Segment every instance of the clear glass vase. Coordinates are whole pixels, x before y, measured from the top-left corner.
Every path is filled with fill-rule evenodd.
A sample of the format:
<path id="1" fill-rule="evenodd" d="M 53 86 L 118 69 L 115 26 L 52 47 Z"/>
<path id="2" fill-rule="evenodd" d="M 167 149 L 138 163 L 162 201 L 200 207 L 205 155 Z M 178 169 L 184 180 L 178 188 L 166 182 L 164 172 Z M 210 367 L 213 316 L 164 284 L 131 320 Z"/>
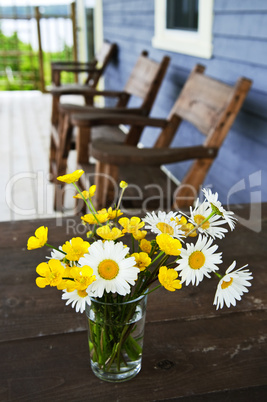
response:
<path id="1" fill-rule="evenodd" d="M 89 344 L 91 368 L 95 375 L 103 380 L 113 382 L 120 382 L 128 380 L 137 375 L 141 368 L 144 332 L 147 297 L 146 295 L 127 302 L 103 302 L 97 299 L 91 298 L 91 305 L 86 307 L 86 314 L 88 321 L 88 340 Z"/>

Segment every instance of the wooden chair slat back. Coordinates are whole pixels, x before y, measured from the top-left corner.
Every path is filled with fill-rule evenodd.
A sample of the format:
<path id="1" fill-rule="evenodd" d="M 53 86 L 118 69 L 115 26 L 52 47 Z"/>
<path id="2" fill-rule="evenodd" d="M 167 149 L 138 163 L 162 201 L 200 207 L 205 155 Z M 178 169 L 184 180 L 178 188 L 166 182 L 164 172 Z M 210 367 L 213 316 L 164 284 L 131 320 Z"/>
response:
<path id="1" fill-rule="evenodd" d="M 124 99 L 120 99 L 117 106 L 126 107 L 131 95 L 134 95 L 144 100 L 140 106 L 143 115 L 148 115 L 150 112 L 161 85 L 170 61 L 170 57 L 164 56 L 160 63 L 152 60 L 147 57 L 148 53 L 143 51 L 136 64 L 124 89 L 127 95 Z M 136 146 L 140 139 L 143 129 L 141 126 L 136 126 L 132 125 L 125 139 L 125 144 Z"/>
<path id="2" fill-rule="evenodd" d="M 211 128 L 204 143 L 204 146 L 215 147 L 220 148 L 238 113 L 243 103 L 252 84 L 252 81 L 249 79 L 241 77 L 232 88 L 232 92 L 228 99 L 228 103 L 220 117 L 217 122 L 217 125 Z"/>
<path id="3" fill-rule="evenodd" d="M 201 132 L 207 136 L 212 128 L 216 127 L 235 92 L 235 88 L 199 73 L 193 72 L 190 76 L 183 88 L 169 116 L 176 114 L 185 120 L 193 124 Z"/>
<path id="4" fill-rule="evenodd" d="M 95 56 L 95 61 L 94 59 L 93 63 L 97 68 L 97 70 L 91 73 L 89 73 L 87 78 L 85 82 L 85 84 L 90 84 L 91 87 L 95 88 L 100 78 L 111 59 L 115 53 L 118 46 L 114 43 L 110 43 L 106 41 L 104 41 L 101 47 Z"/>
<path id="5" fill-rule="evenodd" d="M 113 55 L 116 49 L 116 44 L 104 41 L 101 47 L 97 53 L 96 54 L 95 58 L 97 65 L 97 67 L 101 68 L 105 68 L 108 63 L 110 59 Z"/>
<path id="6" fill-rule="evenodd" d="M 220 148 L 232 124 L 238 113 L 251 86 L 252 81 L 246 78 L 240 78 L 233 87 L 204 75 L 204 67 L 198 64 L 191 73 L 170 113 L 168 119 L 170 123 L 160 134 L 154 146 L 156 148 L 168 147 L 171 143 L 174 136 L 180 124 L 183 120 L 187 121 L 196 127 L 202 133 L 207 136 L 203 145 L 206 146 Z"/>
<path id="7" fill-rule="evenodd" d="M 143 103 L 140 108 L 149 109 L 150 110 L 154 101 L 164 76 L 169 63 L 170 59 L 169 57 L 165 56 L 160 63 L 153 60 L 147 57 L 147 53 L 143 52 L 139 57 L 136 63 L 124 88 L 124 91 L 129 94 L 137 97 L 143 99 Z"/>

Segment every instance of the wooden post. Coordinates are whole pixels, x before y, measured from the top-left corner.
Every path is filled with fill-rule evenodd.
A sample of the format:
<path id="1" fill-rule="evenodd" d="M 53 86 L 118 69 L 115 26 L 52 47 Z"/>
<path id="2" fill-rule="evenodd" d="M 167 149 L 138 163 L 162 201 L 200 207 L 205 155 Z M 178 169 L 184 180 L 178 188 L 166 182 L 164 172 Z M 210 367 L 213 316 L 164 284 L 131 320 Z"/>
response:
<path id="1" fill-rule="evenodd" d="M 43 57 L 43 53 L 42 48 L 41 37 L 40 22 L 41 16 L 38 5 L 35 8 L 35 16 L 37 24 L 38 44 L 38 54 L 39 60 L 40 80 L 40 89 L 44 94 L 45 90 L 44 74 Z"/>
<path id="2" fill-rule="evenodd" d="M 77 56 L 77 34 L 76 15 L 76 9 L 74 1 L 72 4 L 71 2 L 71 15 L 73 34 L 73 57 L 74 61 L 77 61 L 78 57 Z M 75 77 L 75 81 L 77 84 L 78 80 L 78 75 L 76 72 Z"/>

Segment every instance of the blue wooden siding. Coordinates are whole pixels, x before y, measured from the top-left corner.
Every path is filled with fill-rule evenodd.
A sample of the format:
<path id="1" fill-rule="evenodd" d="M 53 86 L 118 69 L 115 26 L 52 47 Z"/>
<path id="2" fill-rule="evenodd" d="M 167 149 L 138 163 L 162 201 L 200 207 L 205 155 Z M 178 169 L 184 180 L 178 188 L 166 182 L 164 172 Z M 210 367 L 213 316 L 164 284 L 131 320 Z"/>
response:
<path id="1" fill-rule="evenodd" d="M 123 88 L 137 57 L 143 49 L 147 49 L 151 57 L 159 61 L 164 54 L 171 56 L 171 63 L 151 114 L 155 116 L 166 117 L 179 93 L 190 71 L 197 62 L 206 65 L 206 74 L 232 85 L 241 76 L 245 76 L 253 80 L 253 86 L 223 146 L 206 179 L 204 184 L 220 194 L 220 199 L 224 202 L 250 202 L 251 192 L 258 191 L 258 201 L 262 200 L 267 201 L 267 48 L 267 0 L 214 0 L 213 47 L 213 55 L 211 59 L 203 59 L 153 48 L 151 44 L 151 40 L 154 34 L 154 0 L 103 0 L 104 37 L 113 42 L 117 43 L 119 48 L 118 62 L 108 68 L 105 83 L 107 88 Z M 193 130 L 188 124 L 184 124 L 178 132 L 173 142 L 173 146 L 196 144 L 202 140 L 201 135 Z M 168 166 L 169 170 L 180 180 L 183 176 L 191 163 L 187 162 Z M 152 146 L 155 136 L 148 128 L 142 137 L 142 142 L 147 146 Z M 235 187 L 239 190 L 232 192 Z"/>

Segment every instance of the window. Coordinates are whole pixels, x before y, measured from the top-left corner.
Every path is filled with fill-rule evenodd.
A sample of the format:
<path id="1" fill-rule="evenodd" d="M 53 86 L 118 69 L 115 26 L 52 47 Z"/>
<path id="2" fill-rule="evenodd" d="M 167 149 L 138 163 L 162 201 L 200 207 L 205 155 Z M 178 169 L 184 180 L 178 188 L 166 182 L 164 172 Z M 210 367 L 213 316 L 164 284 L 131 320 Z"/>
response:
<path id="1" fill-rule="evenodd" d="M 210 58 L 212 54 L 212 29 L 213 7 L 213 0 L 155 0 L 155 35 L 152 40 L 152 45 L 157 48 L 173 51 L 199 57 Z"/>

